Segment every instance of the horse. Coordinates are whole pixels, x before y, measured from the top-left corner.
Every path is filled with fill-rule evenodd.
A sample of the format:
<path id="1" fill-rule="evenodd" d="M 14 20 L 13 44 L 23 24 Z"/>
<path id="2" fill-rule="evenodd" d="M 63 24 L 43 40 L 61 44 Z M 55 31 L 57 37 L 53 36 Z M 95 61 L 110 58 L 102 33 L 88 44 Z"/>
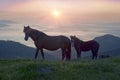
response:
<path id="1" fill-rule="evenodd" d="M 81 52 L 84 51 L 90 51 L 91 49 L 92 53 L 92 59 L 97 59 L 99 46 L 99 43 L 94 40 L 86 41 L 86 42 L 81 40 L 75 36 L 70 36 L 71 40 L 71 44 L 75 49 L 77 53 L 77 58 L 80 58 L 81 56 Z"/>
<path id="2" fill-rule="evenodd" d="M 66 60 L 70 60 L 71 56 L 71 42 L 69 38 L 65 36 L 61 35 L 57 36 L 50 36 L 42 32 L 32 28 L 29 26 L 24 26 L 23 33 L 24 31 L 25 35 L 24 39 L 27 41 L 29 37 L 33 40 L 36 47 L 35 59 L 37 59 L 38 54 L 39 50 L 40 50 L 42 57 L 43 61 L 45 59 L 43 49 L 46 49 L 52 51 L 59 49 L 63 50 L 62 51 L 62 59 L 63 61 L 66 56 Z"/>

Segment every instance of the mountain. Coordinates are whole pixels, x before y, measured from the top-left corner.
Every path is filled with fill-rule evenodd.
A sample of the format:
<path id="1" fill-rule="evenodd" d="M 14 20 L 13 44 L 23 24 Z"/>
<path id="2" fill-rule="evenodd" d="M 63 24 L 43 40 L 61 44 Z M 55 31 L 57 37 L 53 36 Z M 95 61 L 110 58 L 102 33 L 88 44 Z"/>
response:
<path id="1" fill-rule="evenodd" d="M 118 49 L 111 50 L 109 51 L 101 52 L 101 54 L 108 55 L 112 56 L 110 57 L 114 56 L 112 57 L 116 56 L 120 56 L 120 48 Z"/>
<path id="2" fill-rule="evenodd" d="M 95 41 L 99 42 L 100 46 L 99 52 L 102 54 L 110 54 L 115 56 L 116 55 L 120 55 L 120 38 L 119 37 L 108 34 L 103 36 L 97 37 L 93 40 L 97 40 Z"/>
<path id="3" fill-rule="evenodd" d="M 8 41 L 0 40 L 0 59 L 11 58 L 27 58 L 34 59 L 35 51 L 36 51 L 35 48 L 29 47 L 20 43 L 12 41 Z M 109 34 L 102 36 L 100 36 L 93 39 L 95 40 L 100 44 L 99 55 L 103 54 L 107 55 L 106 54 L 108 55 L 115 56 L 120 56 L 120 38 Z M 55 51 L 50 51 L 44 50 L 45 54 L 45 58 L 48 60 L 60 60 L 62 55 L 61 56 L 61 51 L 60 49 Z M 90 51 L 88 52 L 82 52 L 81 56 L 83 57 L 90 56 L 92 55 Z M 72 46 L 71 50 L 72 48 L 72 58 L 75 59 L 76 59 L 76 52 L 74 48 Z M 38 58 L 39 59 L 41 59 L 41 55 L 39 51 Z"/>
<path id="4" fill-rule="evenodd" d="M 12 41 L 8 41 L 0 40 L 0 59 L 3 59 L 8 58 L 6 59 L 11 58 L 23 58 L 34 59 L 35 51 L 36 51 L 35 48 L 29 47 L 17 42 Z M 45 53 L 45 58 L 49 60 L 54 60 L 57 59 L 53 56 L 47 53 Z M 41 59 L 41 55 L 39 51 L 39 53 L 38 56 L 39 54 L 38 59 Z"/>

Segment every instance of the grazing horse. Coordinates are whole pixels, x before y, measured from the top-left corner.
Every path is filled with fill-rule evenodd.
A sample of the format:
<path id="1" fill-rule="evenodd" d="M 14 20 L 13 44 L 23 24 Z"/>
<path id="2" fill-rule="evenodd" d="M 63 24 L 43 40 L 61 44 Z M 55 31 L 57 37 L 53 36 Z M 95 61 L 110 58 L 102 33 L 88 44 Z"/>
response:
<path id="1" fill-rule="evenodd" d="M 77 53 L 77 58 L 80 58 L 81 56 L 81 51 L 87 51 L 91 50 L 92 52 L 92 59 L 97 59 L 99 46 L 99 43 L 93 40 L 85 42 L 79 39 L 75 36 L 70 36 L 71 38 L 71 42 L 72 46 L 74 46 Z"/>
<path id="2" fill-rule="evenodd" d="M 33 40 L 36 47 L 36 51 L 35 58 L 36 60 L 38 55 L 39 49 L 41 52 L 42 58 L 44 61 L 45 57 L 44 59 L 44 54 L 43 49 L 52 50 L 50 51 L 56 50 L 60 48 L 62 51 L 62 59 L 63 61 L 66 56 L 66 60 L 70 60 L 71 56 L 71 44 L 70 39 L 66 37 L 61 35 L 62 36 L 49 36 L 46 34 L 42 32 L 35 29 L 32 29 L 32 28 L 28 26 L 24 26 L 24 30 L 23 31 L 25 34 L 25 38 L 23 38 L 27 41 L 29 37 Z"/>

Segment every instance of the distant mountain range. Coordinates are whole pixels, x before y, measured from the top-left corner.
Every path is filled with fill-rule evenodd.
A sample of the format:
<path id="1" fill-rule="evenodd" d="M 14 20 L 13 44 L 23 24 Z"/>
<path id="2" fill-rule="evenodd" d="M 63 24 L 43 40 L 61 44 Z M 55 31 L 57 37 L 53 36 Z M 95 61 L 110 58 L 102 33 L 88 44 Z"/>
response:
<path id="1" fill-rule="evenodd" d="M 97 37 L 93 40 L 97 40 L 95 41 L 99 42 L 100 46 L 99 53 L 102 54 L 108 54 L 112 56 L 118 56 L 119 55 L 120 57 L 120 38 L 109 34 L 103 36 Z"/>
<path id="2" fill-rule="evenodd" d="M 0 40 L 0 59 L 4 59 L 8 58 L 6 59 L 15 58 L 21 58 L 34 59 L 35 53 L 36 49 L 35 51 L 35 48 L 29 47 L 20 43 L 13 41 L 8 41 Z M 45 53 L 45 58 L 49 60 L 55 60 L 57 59 L 53 56 L 47 53 Z M 41 55 L 39 52 L 38 56 L 39 54 L 38 59 L 41 59 Z"/>
<path id="3" fill-rule="evenodd" d="M 12 41 L 8 41 L 0 40 L 0 59 L 13 58 L 25 58 L 34 59 L 35 51 L 36 51 L 35 48 L 29 47 L 18 42 Z M 100 43 L 99 55 L 104 54 L 106 54 L 112 56 L 120 56 L 120 38 L 109 34 L 103 36 L 97 37 L 93 40 L 95 40 Z M 48 60 L 57 60 L 61 59 L 61 52 L 62 51 L 58 50 L 53 52 L 44 51 L 45 53 L 45 58 Z M 75 52 L 74 48 L 72 48 L 72 58 L 75 58 L 76 56 L 76 50 Z M 82 54 L 82 56 L 87 56 L 91 55 L 90 52 L 85 53 L 87 54 Z M 39 51 L 38 58 L 39 59 L 41 59 L 41 55 Z"/>

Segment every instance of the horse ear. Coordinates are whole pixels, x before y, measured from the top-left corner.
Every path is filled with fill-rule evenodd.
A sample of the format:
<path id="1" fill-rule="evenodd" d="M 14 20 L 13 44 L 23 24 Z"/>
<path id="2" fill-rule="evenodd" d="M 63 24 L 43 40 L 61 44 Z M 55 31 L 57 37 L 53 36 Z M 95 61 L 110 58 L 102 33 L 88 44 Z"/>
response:
<path id="1" fill-rule="evenodd" d="M 30 28 L 29 24 L 28 27 L 29 28 Z"/>
<path id="2" fill-rule="evenodd" d="M 74 37 L 72 36 L 71 34 L 70 38 Z"/>

